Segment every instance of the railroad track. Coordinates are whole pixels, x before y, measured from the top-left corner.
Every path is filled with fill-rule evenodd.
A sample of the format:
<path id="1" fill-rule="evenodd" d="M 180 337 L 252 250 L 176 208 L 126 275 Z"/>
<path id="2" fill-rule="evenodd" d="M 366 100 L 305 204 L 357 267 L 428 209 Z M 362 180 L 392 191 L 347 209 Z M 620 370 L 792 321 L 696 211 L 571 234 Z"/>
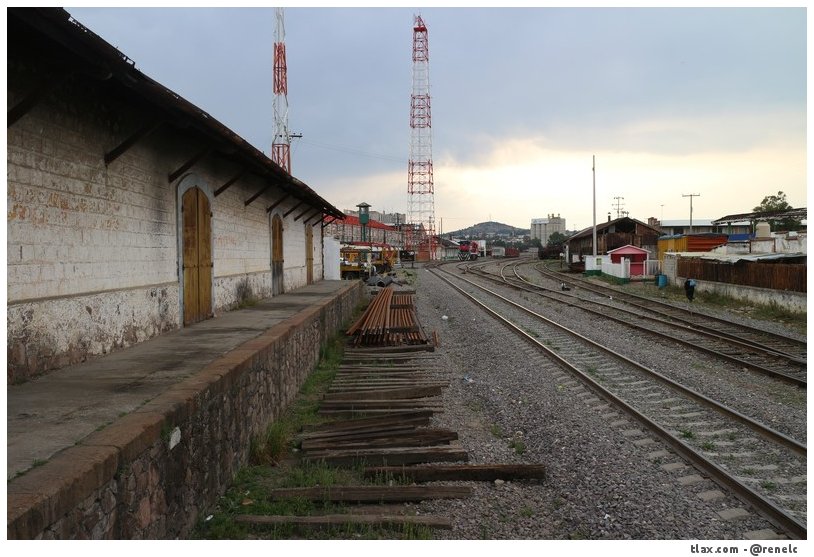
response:
<path id="1" fill-rule="evenodd" d="M 635 301 L 641 297 L 633 296 L 634 302 L 628 301 L 615 290 L 595 288 L 590 284 L 586 287 L 581 286 L 572 291 L 563 291 L 558 287 L 547 287 L 524 277 L 518 268 L 523 263 L 513 262 L 504 265 L 496 272 L 485 271 L 483 264 L 468 267 L 467 272 L 522 290 L 535 293 L 548 299 L 618 322 L 652 336 L 702 352 L 729 363 L 736 365 L 738 369 L 747 369 L 802 388 L 807 388 L 807 363 L 805 358 L 779 351 L 774 347 L 754 341 L 757 329 L 746 327 L 742 328 L 748 333 L 746 337 L 739 337 L 734 334 L 735 327 L 730 325 L 728 334 L 715 333 L 711 326 L 698 325 L 683 317 L 682 309 L 655 300 L 651 306 Z M 672 312 L 658 309 L 662 306 L 672 308 Z"/>
<path id="2" fill-rule="evenodd" d="M 558 363 L 589 388 L 636 419 L 702 472 L 750 505 L 790 536 L 796 538 L 806 538 L 806 448 L 804 444 L 715 401 L 659 373 L 606 348 L 460 275 L 434 269 L 433 273 Z"/>
<path id="3" fill-rule="evenodd" d="M 719 336 L 746 342 L 755 346 L 760 346 L 768 352 L 800 362 L 805 366 L 807 351 L 807 341 L 734 322 L 692 310 L 688 306 L 684 307 L 647 297 L 625 292 L 598 284 L 572 275 L 566 275 L 546 269 L 543 264 L 539 263 L 532 266 L 537 273 L 558 283 L 563 282 L 600 296 L 608 297 L 612 296 L 616 300 L 669 319 L 674 322 L 684 324 L 699 331 L 709 332 Z"/>

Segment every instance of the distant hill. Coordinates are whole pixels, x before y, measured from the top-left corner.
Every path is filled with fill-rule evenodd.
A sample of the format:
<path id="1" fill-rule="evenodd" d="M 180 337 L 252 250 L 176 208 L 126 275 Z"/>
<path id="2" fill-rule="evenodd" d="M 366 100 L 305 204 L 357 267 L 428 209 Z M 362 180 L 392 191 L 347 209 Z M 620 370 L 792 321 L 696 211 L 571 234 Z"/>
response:
<path id="1" fill-rule="evenodd" d="M 444 233 L 444 237 L 465 238 L 470 238 L 474 239 L 492 237 L 510 237 L 526 235 L 530 235 L 530 229 L 522 229 L 498 222 L 490 221 L 477 224 L 467 228 L 455 231 Z"/>

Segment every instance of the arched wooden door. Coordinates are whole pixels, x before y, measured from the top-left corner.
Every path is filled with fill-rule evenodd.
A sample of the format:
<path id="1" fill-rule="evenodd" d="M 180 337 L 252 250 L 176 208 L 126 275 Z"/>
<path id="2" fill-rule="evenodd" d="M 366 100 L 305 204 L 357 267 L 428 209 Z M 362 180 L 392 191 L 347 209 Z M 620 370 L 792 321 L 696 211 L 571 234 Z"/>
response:
<path id="1" fill-rule="evenodd" d="M 283 251 L 283 223 L 280 215 L 273 215 L 272 221 L 272 296 L 284 293 L 283 266 L 284 262 Z"/>
<path id="2" fill-rule="evenodd" d="M 212 286 L 213 266 L 211 248 L 211 211 L 208 198 L 200 188 L 194 187 L 184 192 L 182 200 L 183 238 L 183 303 L 184 325 L 195 323 L 212 317 Z"/>
<path id="3" fill-rule="evenodd" d="M 307 282 L 309 285 L 313 283 L 313 266 L 314 262 L 313 251 L 313 227 L 305 223 L 305 247 Z"/>

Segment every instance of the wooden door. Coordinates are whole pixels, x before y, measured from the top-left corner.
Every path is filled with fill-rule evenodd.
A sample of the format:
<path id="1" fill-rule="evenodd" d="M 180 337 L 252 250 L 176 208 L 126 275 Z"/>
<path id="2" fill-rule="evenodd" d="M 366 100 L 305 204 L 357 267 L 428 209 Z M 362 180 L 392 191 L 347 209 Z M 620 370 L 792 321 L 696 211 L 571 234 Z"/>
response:
<path id="1" fill-rule="evenodd" d="M 183 193 L 182 204 L 183 250 L 184 326 L 212 317 L 212 280 L 213 266 L 211 248 L 211 212 L 209 202 L 205 194 L 199 188 L 192 188 Z"/>
<path id="2" fill-rule="evenodd" d="M 309 285 L 313 283 L 313 265 L 314 261 L 313 252 L 313 227 L 305 223 L 305 240 L 306 260 L 307 282 Z"/>
<path id="3" fill-rule="evenodd" d="M 275 215 L 272 219 L 272 295 L 278 295 L 284 293 L 283 268 L 284 259 L 283 256 L 283 223 L 280 215 Z"/>

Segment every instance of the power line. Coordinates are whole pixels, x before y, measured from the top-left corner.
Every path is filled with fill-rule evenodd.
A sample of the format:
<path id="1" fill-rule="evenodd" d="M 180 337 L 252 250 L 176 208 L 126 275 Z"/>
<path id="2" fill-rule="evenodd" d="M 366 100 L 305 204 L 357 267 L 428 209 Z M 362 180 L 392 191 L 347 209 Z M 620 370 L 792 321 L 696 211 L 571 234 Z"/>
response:
<path id="1" fill-rule="evenodd" d="M 300 139 L 299 143 L 302 143 L 326 149 L 377 159 L 403 163 L 407 164 L 407 160 L 402 157 L 370 152 L 357 149 L 350 147 L 328 144 L 305 139 Z"/>

